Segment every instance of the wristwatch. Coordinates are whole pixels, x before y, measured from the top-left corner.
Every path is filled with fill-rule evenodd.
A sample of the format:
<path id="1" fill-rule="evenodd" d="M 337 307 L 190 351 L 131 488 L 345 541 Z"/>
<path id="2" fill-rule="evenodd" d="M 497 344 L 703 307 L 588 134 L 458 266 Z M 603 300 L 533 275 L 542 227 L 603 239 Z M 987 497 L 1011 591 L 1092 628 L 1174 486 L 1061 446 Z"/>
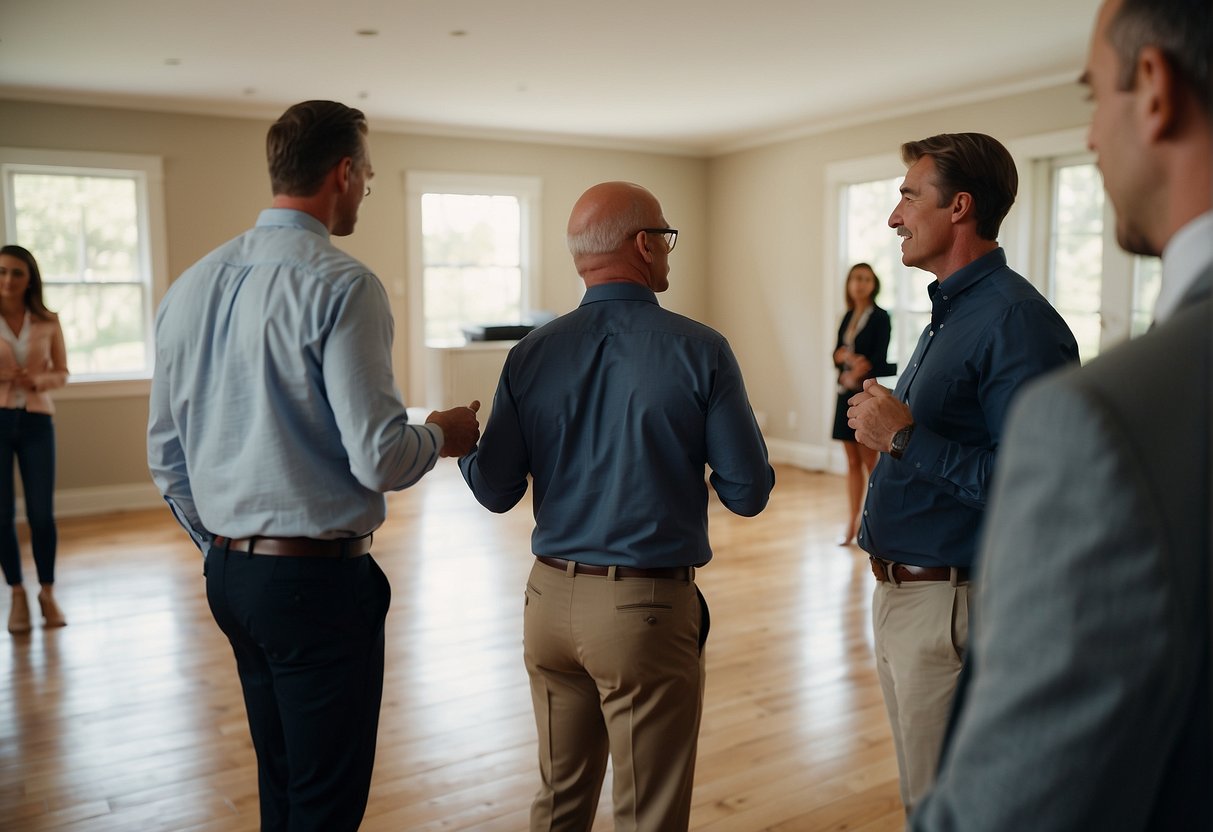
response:
<path id="1" fill-rule="evenodd" d="M 911 424 L 901 429 L 894 434 L 890 441 L 890 455 L 895 459 L 901 459 L 905 451 L 915 426 L 912 422 Z"/>

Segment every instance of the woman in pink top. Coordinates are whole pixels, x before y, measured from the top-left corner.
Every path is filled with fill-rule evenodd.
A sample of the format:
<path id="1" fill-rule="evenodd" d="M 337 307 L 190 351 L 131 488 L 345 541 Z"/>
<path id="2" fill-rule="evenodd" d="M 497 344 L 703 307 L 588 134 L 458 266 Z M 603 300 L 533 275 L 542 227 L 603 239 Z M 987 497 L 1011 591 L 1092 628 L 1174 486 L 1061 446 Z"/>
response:
<path id="1" fill-rule="evenodd" d="M 45 627 L 63 627 L 67 622 L 53 595 L 57 534 L 53 511 L 55 447 L 52 419 L 54 408 L 47 391 L 64 386 L 68 374 L 64 338 L 57 318 L 43 304 L 41 276 L 33 254 L 18 245 L 0 247 L 0 567 L 13 592 L 8 628 L 14 635 L 31 630 L 30 610 L 24 589 L 19 548 L 15 527 L 14 456 L 20 467 L 35 566 L 41 587 L 38 598 Z"/>

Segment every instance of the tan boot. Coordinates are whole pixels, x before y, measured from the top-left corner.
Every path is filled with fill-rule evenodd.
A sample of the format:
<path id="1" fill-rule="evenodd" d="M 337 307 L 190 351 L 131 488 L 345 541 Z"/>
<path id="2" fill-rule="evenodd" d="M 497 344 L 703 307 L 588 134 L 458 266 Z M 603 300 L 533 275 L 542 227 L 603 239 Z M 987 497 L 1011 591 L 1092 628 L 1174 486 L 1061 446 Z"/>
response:
<path id="1" fill-rule="evenodd" d="M 66 618 L 54 598 L 52 588 L 44 585 L 38 596 L 39 603 L 46 628 L 53 628 L 67 626 Z"/>
<path id="2" fill-rule="evenodd" d="M 29 605 L 23 588 L 14 586 L 8 624 L 8 630 L 14 634 L 22 634 L 27 633 L 32 629 Z"/>

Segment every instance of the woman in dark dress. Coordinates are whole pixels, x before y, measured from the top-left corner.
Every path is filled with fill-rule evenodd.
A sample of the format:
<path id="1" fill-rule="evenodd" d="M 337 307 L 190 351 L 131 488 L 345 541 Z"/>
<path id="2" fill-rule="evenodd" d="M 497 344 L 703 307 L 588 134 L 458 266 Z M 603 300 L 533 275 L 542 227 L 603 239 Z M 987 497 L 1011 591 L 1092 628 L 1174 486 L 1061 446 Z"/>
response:
<path id="1" fill-rule="evenodd" d="M 847 483 L 850 513 L 839 540 L 839 546 L 853 542 L 858 531 L 865 486 L 877 458 L 878 453 L 856 442 L 854 430 L 847 425 L 848 399 L 862 388 L 865 379 L 892 374 L 896 369 L 886 361 L 891 331 L 890 316 L 873 301 L 880 289 L 880 281 L 868 263 L 856 263 L 849 271 L 845 286 L 847 312 L 841 322 L 833 361 L 838 370 L 838 393 L 832 438 L 842 441 L 846 453 L 848 466 Z"/>

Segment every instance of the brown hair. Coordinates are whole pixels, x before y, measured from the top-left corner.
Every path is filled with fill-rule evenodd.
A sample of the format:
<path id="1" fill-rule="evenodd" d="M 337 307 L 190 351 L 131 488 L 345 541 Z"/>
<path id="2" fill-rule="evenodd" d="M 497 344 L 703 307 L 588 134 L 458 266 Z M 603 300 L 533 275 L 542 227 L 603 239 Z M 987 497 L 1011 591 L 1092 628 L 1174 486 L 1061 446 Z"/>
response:
<path id="1" fill-rule="evenodd" d="M 343 158 L 350 157 L 361 164 L 365 155 L 364 138 L 368 130 L 364 113 L 333 101 L 304 101 L 289 108 L 270 129 L 267 135 L 267 155 L 273 195 L 310 196 L 317 193 L 325 177 Z"/>
<path id="2" fill-rule="evenodd" d="M 870 271 L 874 279 L 874 287 L 870 297 L 871 302 L 874 304 L 876 296 L 879 294 L 881 286 L 880 280 L 871 265 L 866 262 L 857 262 L 847 271 L 847 276 L 844 282 L 844 296 L 847 309 L 850 310 L 854 309 L 854 302 L 849 293 L 849 283 L 852 275 L 858 268 L 865 268 Z"/>
<path id="3" fill-rule="evenodd" d="M 31 252 L 19 245 L 10 244 L 0 248 L 0 255 L 8 255 L 21 260 L 25 263 L 29 276 L 29 282 L 24 294 L 25 305 L 33 316 L 45 321 L 55 320 L 55 315 L 44 306 L 43 295 L 43 284 L 39 268 L 36 261 Z"/>
<path id="4" fill-rule="evenodd" d="M 1161 50 L 1176 70 L 1183 84 L 1191 87 L 1206 117 L 1213 109 L 1213 85 L 1210 72 L 1210 44 L 1213 40 L 1213 16 L 1209 0 L 1125 0 L 1109 22 L 1107 33 L 1108 41 L 1117 55 L 1120 74 L 1118 80 L 1118 89 L 1129 90 L 1133 86 L 1138 55 L 1143 47 L 1151 44 Z"/>
<path id="5" fill-rule="evenodd" d="M 1018 175 L 1014 161 L 1005 147 L 992 137 L 979 133 L 941 134 L 921 140 L 908 142 L 901 146 L 902 159 L 909 167 L 924 156 L 930 156 L 935 164 L 937 175 L 936 185 L 940 192 L 940 207 L 947 205 L 959 191 L 969 193 L 973 199 L 978 235 L 985 240 L 996 240 L 1001 223 L 1014 203 L 1018 184 Z"/>

